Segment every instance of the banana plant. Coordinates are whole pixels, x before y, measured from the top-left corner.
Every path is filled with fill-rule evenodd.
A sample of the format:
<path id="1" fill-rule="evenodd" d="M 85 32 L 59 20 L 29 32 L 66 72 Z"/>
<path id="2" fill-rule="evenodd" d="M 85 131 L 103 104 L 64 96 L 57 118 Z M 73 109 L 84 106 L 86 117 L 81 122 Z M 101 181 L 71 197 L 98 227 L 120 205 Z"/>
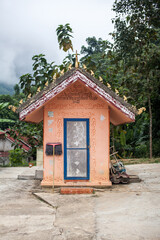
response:
<path id="1" fill-rule="evenodd" d="M 5 123 L 3 122 L 8 123 L 12 123 L 16 121 L 9 119 L 4 119 L 0 118 L 0 123 Z M 4 102 L 0 103 L 0 111 L 5 108 L 8 107 L 9 103 L 8 102 L 4 103 L 2 103 Z"/>

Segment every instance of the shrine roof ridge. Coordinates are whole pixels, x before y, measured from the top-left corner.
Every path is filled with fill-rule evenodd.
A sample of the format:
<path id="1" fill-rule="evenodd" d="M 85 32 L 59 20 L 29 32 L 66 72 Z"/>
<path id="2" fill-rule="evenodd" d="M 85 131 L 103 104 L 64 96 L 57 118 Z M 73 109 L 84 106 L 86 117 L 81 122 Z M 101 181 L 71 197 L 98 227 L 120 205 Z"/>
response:
<path id="1" fill-rule="evenodd" d="M 43 89 L 41 91 L 34 95 L 29 99 L 25 102 L 20 105 L 17 109 L 17 112 L 20 112 L 27 107 L 32 104 L 39 99 L 45 94 L 53 89 L 63 82 L 64 80 L 68 78 L 75 73 L 79 71 L 81 73 L 84 75 L 97 85 L 112 97 L 117 100 L 128 109 L 135 114 L 136 114 L 136 110 L 132 107 L 132 105 L 125 101 L 120 97 L 112 90 L 102 83 L 88 72 L 87 71 L 83 69 L 78 67 L 79 68 L 72 68 L 72 69 L 67 71 L 61 76 L 56 79 Z"/>

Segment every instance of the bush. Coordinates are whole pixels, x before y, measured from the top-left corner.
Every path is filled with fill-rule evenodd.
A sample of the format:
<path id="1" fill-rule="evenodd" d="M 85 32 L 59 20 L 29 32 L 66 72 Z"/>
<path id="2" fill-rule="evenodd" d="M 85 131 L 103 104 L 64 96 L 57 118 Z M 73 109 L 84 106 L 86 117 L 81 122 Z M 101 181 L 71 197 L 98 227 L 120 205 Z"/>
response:
<path id="1" fill-rule="evenodd" d="M 134 156 L 138 158 L 143 158 L 148 157 L 148 146 L 146 144 L 142 144 L 138 146 L 136 146 Z"/>
<path id="2" fill-rule="evenodd" d="M 10 152 L 9 156 L 10 166 L 22 166 L 24 164 L 25 160 L 25 154 L 23 150 L 18 148 L 10 151 L 8 152 Z"/>
<path id="3" fill-rule="evenodd" d="M 155 157 L 159 157 L 160 155 L 160 139 L 155 138 L 154 140 L 153 138 L 153 156 Z"/>

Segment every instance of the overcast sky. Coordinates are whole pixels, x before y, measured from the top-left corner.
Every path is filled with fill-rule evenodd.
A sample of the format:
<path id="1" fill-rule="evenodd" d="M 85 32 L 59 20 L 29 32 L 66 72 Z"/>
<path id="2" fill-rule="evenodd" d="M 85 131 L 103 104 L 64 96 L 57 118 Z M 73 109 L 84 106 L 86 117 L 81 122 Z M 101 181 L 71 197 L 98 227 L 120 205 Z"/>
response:
<path id="1" fill-rule="evenodd" d="M 32 57 L 33 55 L 42 53 L 46 55 L 48 62 L 55 61 L 56 64 L 60 64 L 65 56 L 66 54 L 61 50 L 59 50 L 56 33 L 56 29 L 59 24 L 63 24 L 70 23 L 74 33 L 73 34 L 74 37 L 73 42 L 74 50 L 80 51 L 82 45 L 86 45 L 85 38 L 94 36 L 97 38 L 101 37 L 103 39 L 112 40 L 108 34 L 113 31 L 113 26 L 111 20 L 114 16 L 112 9 L 112 7 L 114 0 L 81 0 L 79 1 L 71 0 L 0 0 L 0 82 L 4 82 L 10 84 L 14 84 L 19 82 L 19 77 L 24 74 L 32 72 Z"/>

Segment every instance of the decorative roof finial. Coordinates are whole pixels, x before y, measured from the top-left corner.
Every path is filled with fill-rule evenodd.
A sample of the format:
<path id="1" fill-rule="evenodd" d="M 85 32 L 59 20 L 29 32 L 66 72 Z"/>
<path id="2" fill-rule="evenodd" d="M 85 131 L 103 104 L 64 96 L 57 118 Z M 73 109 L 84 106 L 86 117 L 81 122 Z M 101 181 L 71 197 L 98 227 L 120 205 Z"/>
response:
<path id="1" fill-rule="evenodd" d="M 37 93 L 41 91 L 41 87 L 38 87 L 37 92 Z"/>
<path id="2" fill-rule="evenodd" d="M 23 103 L 23 99 L 22 98 L 19 102 L 21 105 Z"/>
<path id="3" fill-rule="evenodd" d="M 72 65 L 71 63 L 68 67 L 68 70 L 71 70 L 72 69 Z"/>
<path id="4" fill-rule="evenodd" d="M 99 76 L 99 81 L 103 83 L 103 80 L 101 76 Z"/>
<path id="5" fill-rule="evenodd" d="M 56 79 L 56 72 L 53 76 L 53 83 Z"/>
<path id="6" fill-rule="evenodd" d="M 78 68 L 79 66 L 78 60 L 77 49 L 76 51 L 76 55 L 75 68 Z"/>
<path id="7" fill-rule="evenodd" d="M 83 69 L 85 69 L 86 71 L 87 68 L 85 64 L 83 64 Z"/>

